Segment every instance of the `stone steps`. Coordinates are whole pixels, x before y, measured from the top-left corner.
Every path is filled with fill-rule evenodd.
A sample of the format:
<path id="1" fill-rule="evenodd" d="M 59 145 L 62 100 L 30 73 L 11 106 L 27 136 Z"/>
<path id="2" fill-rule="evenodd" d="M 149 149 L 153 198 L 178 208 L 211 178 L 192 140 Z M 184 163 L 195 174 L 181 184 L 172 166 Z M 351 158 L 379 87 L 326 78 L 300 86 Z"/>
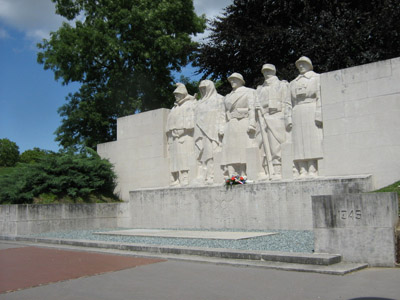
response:
<path id="1" fill-rule="evenodd" d="M 115 253 L 123 255 L 130 255 L 189 261 L 249 267 L 253 267 L 293 271 L 312 272 L 336 275 L 342 275 L 368 267 L 367 264 L 346 263 L 341 261 L 341 255 L 320 253 L 295 253 L 268 251 L 238 250 L 231 249 L 207 248 L 195 248 L 175 246 L 141 245 L 143 244 L 123 244 L 119 243 L 87 240 L 76 240 L 28 237 L 14 236 L 15 237 L 0 236 L 1 240 L 17 241 L 21 242 L 38 243 L 42 245 L 100 252 Z"/>

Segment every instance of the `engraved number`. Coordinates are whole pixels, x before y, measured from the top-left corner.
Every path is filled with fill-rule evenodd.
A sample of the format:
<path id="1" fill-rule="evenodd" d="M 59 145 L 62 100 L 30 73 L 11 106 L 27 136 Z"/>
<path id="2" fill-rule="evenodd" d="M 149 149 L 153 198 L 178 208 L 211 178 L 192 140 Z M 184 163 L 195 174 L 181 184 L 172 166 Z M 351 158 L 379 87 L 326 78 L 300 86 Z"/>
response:
<path id="1" fill-rule="evenodd" d="M 349 219 L 356 219 L 358 220 L 362 218 L 362 214 L 361 210 L 341 210 L 337 211 L 339 212 L 340 219 L 344 220 Z"/>

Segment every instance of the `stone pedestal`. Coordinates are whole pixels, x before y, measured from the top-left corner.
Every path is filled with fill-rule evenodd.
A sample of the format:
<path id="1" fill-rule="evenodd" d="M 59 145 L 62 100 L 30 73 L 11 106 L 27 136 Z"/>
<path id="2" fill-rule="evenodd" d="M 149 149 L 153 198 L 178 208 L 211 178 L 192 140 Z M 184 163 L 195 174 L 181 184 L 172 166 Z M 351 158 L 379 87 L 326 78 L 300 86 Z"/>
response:
<path id="1" fill-rule="evenodd" d="M 365 192 L 372 190 L 372 181 L 371 176 L 359 176 L 357 177 L 346 177 L 324 178 L 309 180 L 291 180 L 241 185 L 236 185 L 231 187 L 219 186 L 134 190 L 130 192 L 129 211 L 130 223 L 125 226 L 136 228 L 185 228 L 230 229 L 263 229 L 313 230 L 311 195 L 322 195 Z"/>
<path id="2" fill-rule="evenodd" d="M 368 263 L 372 266 L 386 266 L 393 267 L 395 263 L 396 250 L 395 233 L 395 227 L 398 221 L 398 196 L 394 193 L 373 193 L 369 194 L 354 194 L 319 196 L 313 196 L 312 201 L 315 241 L 315 251 L 322 253 L 340 253 L 343 257 L 343 261 Z"/>

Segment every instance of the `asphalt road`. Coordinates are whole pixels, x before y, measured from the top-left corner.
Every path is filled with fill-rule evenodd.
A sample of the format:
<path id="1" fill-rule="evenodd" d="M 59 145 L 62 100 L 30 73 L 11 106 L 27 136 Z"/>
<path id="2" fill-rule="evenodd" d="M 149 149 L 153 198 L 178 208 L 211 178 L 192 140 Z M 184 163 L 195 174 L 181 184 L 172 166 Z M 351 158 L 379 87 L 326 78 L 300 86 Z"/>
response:
<path id="1" fill-rule="evenodd" d="M 230 266 L 169 260 L 106 273 L 98 275 L 89 276 L 52 283 L 7 293 L 0 294 L 0 299 L 31 300 L 39 300 L 53 299 L 60 300 L 75 299 L 117 300 L 136 299 L 144 300 L 171 299 L 194 300 L 230 300 L 283 299 L 287 300 L 296 299 L 323 299 L 327 300 L 336 299 L 400 299 L 400 268 L 372 268 L 342 276 L 316 274 Z M 1 257 L 3 249 L 16 249 L 25 245 L 0 242 L 0 275 L 1 271 Z"/>

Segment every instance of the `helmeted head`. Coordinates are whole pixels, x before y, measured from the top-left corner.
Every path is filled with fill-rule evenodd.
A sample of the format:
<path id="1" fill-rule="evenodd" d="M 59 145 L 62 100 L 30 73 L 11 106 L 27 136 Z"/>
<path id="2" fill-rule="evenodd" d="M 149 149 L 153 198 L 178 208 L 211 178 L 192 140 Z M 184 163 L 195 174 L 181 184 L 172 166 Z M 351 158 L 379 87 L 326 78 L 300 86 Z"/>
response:
<path id="1" fill-rule="evenodd" d="M 188 92 L 184 84 L 180 83 L 176 83 L 177 88 L 173 91 L 173 93 L 175 97 L 176 101 L 178 101 L 184 98 L 188 95 Z"/>
<path id="2" fill-rule="evenodd" d="M 274 65 L 272 64 L 264 64 L 262 67 L 261 72 L 264 76 L 265 78 L 268 75 L 275 75 L 276 73 L 276 69 Z"/>
<path id="3" fill-rule="evenodd" d="M 295 63 L 295 64 L 300 73 L 302 74 L 308 71 L 313 70 L 313 66 L 311 61 L 308 57 L 304 56 L 301 56 Z"/>
<path id="4" fill-rule="evenodd" d="M 239 86 L 241 86 L 245 85 L 245 81 L 242 75 L 238 73 L 234 72 L 236 73 L 231 74 L 228 78 L 228 80 L 232 87 L 235 88 Z"/>

